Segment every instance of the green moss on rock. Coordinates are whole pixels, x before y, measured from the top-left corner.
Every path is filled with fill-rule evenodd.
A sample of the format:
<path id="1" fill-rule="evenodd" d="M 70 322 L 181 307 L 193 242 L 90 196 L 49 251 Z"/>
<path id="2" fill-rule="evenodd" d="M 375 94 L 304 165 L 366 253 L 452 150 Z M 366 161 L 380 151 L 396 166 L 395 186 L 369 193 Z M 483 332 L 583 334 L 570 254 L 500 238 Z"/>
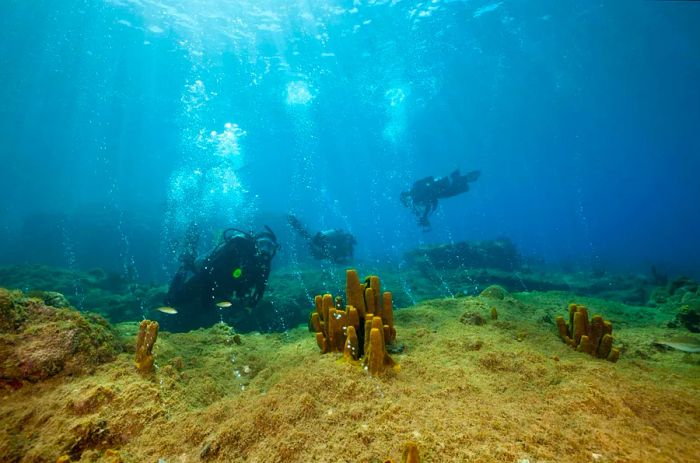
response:
<path id="1" fill-rule="evenodd" d="M 493 299 L 504 300 L 508 293 L 502 286 L 496 285 L 491 285 L 484 289 L 480 294 L 481 298 L 482 297 Z"/>
<path id="2" fill-rule="evenodd" d="M 28 298 L 18 291 L 10 291 L 0 288 L 0 384 L 19 384 L 23 381 L 39 381 L 58 374 L 78 374 L 92 371 L 98 365 L 114 358 L 120 350 L 118 339 L 108 323 L 99 315 L 82 313 L 70 308 L 56 308 L 45 304 L 43 300 L 36 298 Z"/>

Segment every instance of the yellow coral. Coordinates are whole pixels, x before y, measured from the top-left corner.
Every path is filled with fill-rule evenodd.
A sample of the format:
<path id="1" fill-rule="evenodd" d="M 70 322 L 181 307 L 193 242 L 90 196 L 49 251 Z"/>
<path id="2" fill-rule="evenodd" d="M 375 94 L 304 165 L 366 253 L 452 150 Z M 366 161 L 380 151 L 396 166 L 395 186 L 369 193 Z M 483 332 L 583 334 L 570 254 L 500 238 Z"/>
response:
<path id="1" fill-rule="evenodd" d="M 613 340 L 612 333 L 612 322 L 603 319 L 601 315 L 594 315 L 589 322 L 587 307 L 577 304 L 569 304 L 569 324 L 567 325 L 562 316 L 556 317 L 556 323 L 560 336 L 564 342 L 571 346 L 580 352 L 584 352 L 597 357 L 606 359 L 612 362 L 616 362 L 619 358 L 620 353 L 618 349 L 612 349 Z"/>
<path id="2" fill-rule="evenodd" d="M 420 463 L 420 459 L 417 446 L 414 442 L 407 442 L 404 450 L 402 459 L 402 463 Z"/>
<path id="3" fill-rule="evenodd" d="M 403 451 L 401 463 L 420 463 L 420 458 L 417 445 L 413 442 L 408 441 L 405 445 L 404 451 Z M 383 462 L 386 463 L 394 463 L 394 460 L 388 459 Z"/>
<path id="4" fill-rule="evenodd" d="M 152 352 L 153 347 L 157 339 L 159 326 L 158 322 L 147 320 L 143 320 L 139 326 L 139 332 L 137 337 L 135 359 L 135 363 L 136 367 L 140 373 L 145 374 L 152 373 L 154 369 L 154 358 Z"/>
<path id="5" fill-rule="evenodd" d="M 385 346 L 395 341 L 396 333 L 393 323 L 393 307 L 392 296 L 390 292 L 381 293 L 380 279 L 376 276 L 367 277 L 361 284 L 355 269 L 348 269 L 346 273 L 346 308 L 342 309 L 342 298 L 333 298 L 332 294 L 316 295 L 314 301 L 316 310 L 311 313 L 309 325 L 316 333 L 316 341 L 322 353 L 333 352 L 342 352 L 345 359 L 353 361 L 363 359 L 363 362 L 370 374 L 377 375 L 383 372 L 387 367 L 396 365 L 388 354 Z"/>

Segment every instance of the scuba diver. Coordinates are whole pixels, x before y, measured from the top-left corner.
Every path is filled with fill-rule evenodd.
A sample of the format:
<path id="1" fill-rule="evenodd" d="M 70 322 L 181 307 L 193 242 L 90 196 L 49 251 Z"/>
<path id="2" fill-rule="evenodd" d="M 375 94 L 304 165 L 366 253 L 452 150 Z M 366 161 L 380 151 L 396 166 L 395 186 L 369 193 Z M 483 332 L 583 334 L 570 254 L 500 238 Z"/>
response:
<path id="1" fill-rule="evenodd" d="M 411 209 L 414 214 L 418 217 L 418 224 L 423 227 L 425 232 L 430 229 L 430 223 L 428 217 L 437 209 L 438 203 L 438 199 L 442 199 L 455 196 L 468 191 L 469 189 L 469 183 L 476 181 L 480 175 L 480 171 L 472 171 L 462 176 L 458 168 L 448 176 L 437 178 L 430 176 L 419 180 L 414 183 L 409 191 L 401 192 L 400 199 L 403 205 Z"/>
<path id="2" fill-rule="evenodd" d="M 307 240 L 311 254 L 316 260 L 328 259 L 335 263 L 343 264 L 348 263 L 352 260 L 354 252 L 354 245 L 357 244 L 355 237 L 348 232 L 338 229 L 333 229 L 320 231 L 312 235 L 294 215 L 288 215 L 288 221 L 291 227 Z"/>
<path id="3" fill-rule="evenodd" d="M 217 307 L 245 308 L 250 310 L 260 301 L 266 288 L 271 268 L 271 262 L 280 246 L 273 231 L 266 225 L 264 231 L 254 234 L 231 228 L 223 231 L 222 242 L 217 246 L 201 261 L 196 261 L 196 249 L 200 234 L 195 224 L 188 229 L 185 240 L 185 249 L 180 258 L 181 265 L 171 282 L 164 304 L 174 307 L 183 316 L 179 317 L 168 317 L 165 321 L 165 329 L 173 331 L 209 326 L 221 320 L 221 316 Z"/>

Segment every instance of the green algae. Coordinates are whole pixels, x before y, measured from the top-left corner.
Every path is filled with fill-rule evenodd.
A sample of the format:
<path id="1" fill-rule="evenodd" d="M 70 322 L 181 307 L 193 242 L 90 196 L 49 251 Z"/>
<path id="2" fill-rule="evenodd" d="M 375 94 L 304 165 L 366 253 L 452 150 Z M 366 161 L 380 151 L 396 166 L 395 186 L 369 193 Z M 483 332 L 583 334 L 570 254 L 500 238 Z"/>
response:
<path id="1" fill-rule="evenodd" d="M 90 372 L 98 365 L 113 359 L 121 350 L 117 337 L 106 320 L 97 314 L 81 313 L 69 308 L 57 308 L 47 305 L 40 299 L 29 297 L 18 291 L 10 292 L 0 287 L 0 380 L 15 387 L 21 386 L 23 381 L 39 381 L 58 374 L 78 374 Z"/>

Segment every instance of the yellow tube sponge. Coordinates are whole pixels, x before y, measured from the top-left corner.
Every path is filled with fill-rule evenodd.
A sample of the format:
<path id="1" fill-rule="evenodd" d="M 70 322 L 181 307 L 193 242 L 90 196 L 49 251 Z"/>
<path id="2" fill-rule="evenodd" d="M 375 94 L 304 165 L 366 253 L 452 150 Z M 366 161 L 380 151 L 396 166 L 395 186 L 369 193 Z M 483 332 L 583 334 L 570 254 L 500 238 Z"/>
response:
<path id="1" fill-rule="evenodd" d="M 354 307 L 350 306 L 348 306 L 346 310 L 347 314 L 347 326 L 351 326 L 355 327 L 356 331 L 359 327 L 359 315 L 357 311 Z"/>
<path id="2" fill-rule="evenodd" d="M 418 450 L 417 445 L 413 442 L 408 442 L 406 443 L 402 458 L 402 463 L 420 463 L 420 459 Z"/>
<path id="3" fill-rule="evenodd" d="M 369 338 L 368 349 L 365 356 L 365 365 L 370 375 L 375 376 L 382 374 L 386 369 L 395 365 L 394 361 L 388 354 L 385 347 L 384 332 L 385 332 L 381 317 L 375 316 L 372 320 Z"/>
<path id="4" fill-rule="evenodd" d="M 346 272 L 346 304 L 356 308 L 361 318 L 364 318 L 366 311 L 366 307 L 364 301 L 364 292 L 357 273 L 355 269 L 348 269 Z"/>
<path id="5" fill-rule="evenodd" d="M 577 351 L 587 353 L 592 353 L 592 350 L 590 340 L 588 336 L 586 335 L 582 335 L 584 336 L 581 336 L 580 342 L 577 348 Z"/>
<path id="6" fill-rule="evenodd" d="M 560 337 L 565 341 L 569 336 L 568 328 L 564 319 L 562 316 L 557 316 L 555 321 L 557 325 Z"/>
<path id="7" fill-rule="evenodd" d="M 420 458 L 417 446 L 415 443 L 408 441 L 410 442 L 406 442 L 402 456 L 401 463 L 420 463 Z M 386 459 L 383 463 L 394 463 L 394 460 L 390 459 Z"/>
<path id="8" fill-rule="evenodd" d="M 572 303 L 568 305 L 569 313 L 569 319 L 568 330 L 569 330 L 568 334 L 569 338 L 573 338 L 574 337 L 573 332 L 574 320 L 574 316 L 577 311 L 578 307 L 576 303 Z"/>
<path id="9" fill-rule="evenodd" d="M 365 319 L 364 324 L 363 349 L 363 353 L 365 353 L 369 351 L 369 346 L 370 334 L 372 327 L 372 318 L 367 318 L 369 319 Z"/>
<path id="10" fill-rule="evenodd" d="M 378 276 L 370 276 L 361 284 L 356 270 L 348 269 L 346 273 L 346 307 L 342 307 L 342 298 L 338 296 L 334 297 L 330 294 L 319 295 L 314 298 L 315 311 L 310 314 L 309 326 L 316 334 L 316 341 L 322 353 L 333 352 L 342 352 L 345 359 L 352 360 L 362 360 L 371 374 L 379 374 L 388 366 L 395 366 L 394 362 L 386 351 L 386 345 L 394 341 L 396 337 L 396 331 L 393 324 L 393 308 L 392 295 L 389 291 L 381 293 L 381 284 Z"/>
<path id="11" fill-rule="evenodd" d="M 574 315 L 573 332 L 573 337 L 572 337 L 577 347 L 580 342 L 582 336 L 586 334 L 585 327 L 584 318 L 584 314 L 578 310 Z"/>
<path id="12" fill-rule="evenodd" d="M 384 347 L 382 341 L 382 335 L 380 330 L 376 328 L 372 328 L 370 332 L 369 347 L 366 357 L 366 366 L 371 376 L 376 376 L 383 372 L 384 368 Z"/>
<path id="13" fill-rule="evenodd" d="M 555 321 L 559 335 L 563 339 L 565 343 L 571 346 L 578 351 L 587 353 L 595 357 L 606 359 L 612 362 L 616 362 L 619 358 L 620 352 L 618 349 L 612 349 L 613 339 L 612 334 L 612 322 L 603 319 L 601 315 L 594 315 L 589 321 L 587 308 L 583 305 L 571 303 L 568 307 L 571 324 L 567 326 L 562 316 L 556 317 Z"/>
<path id="14" fill-rule="evenodd" d="M 376 300 L 373 288 L 370 287 L 365 289 L 364 296 L 365 301 L 367 309 L 367 317 L 370 314 L 377 314 L 377 309 Z"/>
<path id="15" fill-rule="evenodd" d="M 311 316 L 311 326 L 316 333 L 321 332 L 322 332 L 322 327 L 319 313 L 312 313 Z"/>
<path id="16" fill-rule="evenodd" d="M 384 291 L 382 299 L 381 315 L 385 324 L 389 326 L 389 336 L 384 338 L 387 343 L 394 343 L 396 336 L 396 331 L 394 327 L 393 318 L 393 307 L 392 292 Z"/>
<path id="17" fill-rule="evenodd" d="M 613 339 L 611 335 L 605 334 L 601 340 L 600 345 L 597 351 L 597 355 L 599 358 L 603 358 L 607 359 L 611 351 L 612 347 Z"/>
<path id="18" fill-rule="evenodd" d="M 355 327 L 351 325 L 347 327 L 347 337 L 345 343 L 344 353 L 343 354 L 345 359 L 350 360 L 357 360 L 359 357 L 359 350 L 358 339 L 356 333 Z"/>
<path id="19" fill-rule="evenodd" d="M 153 347 L 157 339 L 159 326 L 158 322 L 147 320 L 143 320 L 139 326 L 139 332 L 137 336 L 135 359 L 135 364 L 138 371 L 143 374 L 148 374 L 154 372 L 154 358 L 152 352 Z"/>
<path id="20" fill-rule="evenodd" d="M 328 345 L 325 337 L 323 333 L 319 332 L 316 333 L 316 338 L 317 344 L 319 347 L 321 351 L 321 353 L 327 353 L 328 351 Z"/>
<path id="21" fill-rule="evenodd" d="M 614 363 L 618 361 L 620 353 L 619 349 L 615 348 L 612 348 L 609 355 L 608 354 L 607 360 L 610 361 Z"/>
<path id="22" fill-rule="evenodd" d="M 585 335 L 589 336 L 590 334 L 590 325 L 588 312 L 586 307 L 582 305 L 579 305 L 578 308 L 577 313 L 581 313 L 582 314 L 583 328 L 583 334 L 581 335 Z"/>
<path id="23" fill-rule="evenodd" d="M 594 315 L 591 320 L 590 327 L 590 342 L 592 350 L 591 353 L 595 353 L 597 350 L 604 333 L 604 321 L 601 315 Z"/>

